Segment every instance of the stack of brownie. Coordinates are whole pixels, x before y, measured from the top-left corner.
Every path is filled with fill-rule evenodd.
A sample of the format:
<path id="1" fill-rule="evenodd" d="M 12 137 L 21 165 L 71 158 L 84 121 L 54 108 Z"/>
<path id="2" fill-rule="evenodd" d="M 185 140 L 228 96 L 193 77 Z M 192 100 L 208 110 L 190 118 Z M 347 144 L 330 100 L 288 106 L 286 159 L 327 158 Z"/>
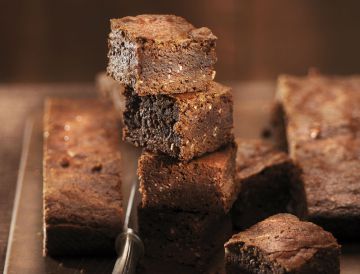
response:
<path id="1" fill-rule="evenodd" d="M 189 265 L 198 266 L 204 265 L 223 245 L 231 232 L 231 224 L 228 213 L 237 197 L 239 191 L 234 179 L 236 151 L 233 134 L 233 105 L 231 92 L 229 88 L 213 81 L 215 76 L 214 65 L 216 61 L 215 44 L 216 38 L 208 28 L 196 28 L 181 17 L 169 15 L 142 15 L 111 20 L 111 32 L 109 36 L 109 47 L 107 72 L 115 80 L 124 85 L 125 104 L 123 138 L 136 146 L 144 147 L 144 151 L 139 160 L 138 173 L 142 199 L 139 209 L 139 230 L 145 246 L 147 256 Z"/>

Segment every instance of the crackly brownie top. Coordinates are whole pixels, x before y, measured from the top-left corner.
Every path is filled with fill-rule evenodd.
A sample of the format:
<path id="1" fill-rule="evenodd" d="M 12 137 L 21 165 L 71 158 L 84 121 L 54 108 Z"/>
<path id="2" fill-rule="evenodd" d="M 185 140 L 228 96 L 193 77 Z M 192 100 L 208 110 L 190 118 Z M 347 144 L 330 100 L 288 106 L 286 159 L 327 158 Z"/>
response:
<path id="1" fill-rule="evenodd" d="M 269 167 L 285 163 L 292 163 L 292 162 L 286 153 L 276 150 L 273 145 L 261 140 L 248 140 L 236 138 L 236 142 L 238 147 L 236 160 L 237 164 L 237 178 L 241 180 L 249 177 L 255 174 L 259 173 L 263 170 Z"/>
<path id="2" fill-rule="evenodd" d="M 360 144 L 360 76 L 341 77 L 337 76 L 329 77 L 313 74 L 306 77 L 280 76 L 278 83 L 277 98 L 283 107 L 287 124 L 287 134 L 290 156 L 297 161 L 304 171 L 303 175 L 307 198 L 309 214 L 328 218 L 358 216 L 360 212 L 360 201 L 357 196 L 360 190 L 360 177 L 357 171 L 360 167 L 360 154 L 358 148 Z"/>
<path id="3" fill-rule="evenodd" d="M 315 255 L 318 250 L 325 249 L 335 249 L 340 250 L 340 246 L 338 245 L 336 240 L 331 233 L 324 231 L 321 227 L 309 222 L 300 221 L 298 218 L 290 214 L 277 214 L 258 223 L 246 230 L 235 235 L 225 244 L 225 248 L 236 253 L 242 248 L 246 248 L 253 247 L 257 248 L 272 261 L 276 261 L 278 263 L 288 271 L 293 269 L 297 269 L 313 256 Z"/>
<path id="4" fill-rule="evenodd" d="M 120 176 L 120 162 L 121 156 L 118 150 L 119 138 L 119 130 L 117 124 L 115 112 L 110 108 L 100 102 L 101 101 L 90 99 L 75 100 L 65 99 L 49 99 L 46 104 L 44 136 L 46 146 L 45 157 L 45 163 L 47 168 L 58 168 L 74 172 L 97 173 L 102 173 Z"/>
<path id="5" fill-rule="evenodd" d="M 89 99 L 49 99 L 46 103 L 44 130 L 44 175 L 45 216 L 47 223 L 58 224 L 66 223 L 71 224 L 77 224 L 95 227 L 102 227 L 121 226 L 122 206 L 121 185 L 121 164 L 120 153 L 118 149 L 119 139 L 116 116 L 113 110 L 97 100 Z"/>
<path id="6" fill-rule="evenodd" d="M 288 141 L 297 143 L 310 140 L 330 137 L 339 134 L 357 134 L 360 130 L 360 76 L 340 77 L 328 77 L 315 74 L 311 74 L 306 77 L 297 77 L 285 75 L 280 76 L 278 81 L 277 98 L 283 105 L 287 120 L 288 126 Z"/>
<path id="7" fill-rule="evenodd" d="M 111 19 L 111 30 L 121 30 L 126 32 L 132 39 L 140 38 L 148 40 L 160 41 L 178 41 L 187 39 L 202 40 L 208 40 L 206 39 L 214 40 L 218 38 L 212 34 L 211 30 L 205 27 L 200 28 L 196 28 L 184 19 L 184 18 L 173 15 L 146 15 L 129 16 L 118 19 Z"/>

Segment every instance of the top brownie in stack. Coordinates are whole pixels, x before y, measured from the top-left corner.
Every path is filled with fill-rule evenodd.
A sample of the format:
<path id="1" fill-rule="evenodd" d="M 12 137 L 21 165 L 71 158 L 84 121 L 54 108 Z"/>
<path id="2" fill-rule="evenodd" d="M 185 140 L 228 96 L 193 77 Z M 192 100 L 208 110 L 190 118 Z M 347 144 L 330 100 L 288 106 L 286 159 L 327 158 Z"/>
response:
<path id="1" fill-rule="evenodd" d="M 195 91 L 206 91 L 209 84 L 215 77 L 214 65 L 216 62 L 215 43 L 217 39 L 208 28 L 196 28 L 184 19 L 173 15 L 141 15 L 134 17 L 127 17 L 111 20 L 111 32 L 109 36 L 109 51 L 108 56 L 109 60 L 107 71 L 114 79 L 133 89 L 135 93 L 139 95 L 181 93 Z"/>

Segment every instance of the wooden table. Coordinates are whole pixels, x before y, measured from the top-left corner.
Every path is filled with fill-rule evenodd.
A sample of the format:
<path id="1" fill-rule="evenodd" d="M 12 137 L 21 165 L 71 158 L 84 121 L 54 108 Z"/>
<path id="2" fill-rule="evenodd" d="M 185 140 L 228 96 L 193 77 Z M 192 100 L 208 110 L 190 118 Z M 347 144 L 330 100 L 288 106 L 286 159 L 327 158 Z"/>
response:
<path id="1" fill-rule="evenodd" d="M 39 113 L 42 107 L 44 98 L 48 96 L 61 97 L 91 97 L 96 96 L 95 90 L 93 84 L 70 84 L 66 85 L 52 84 L 45 84 L 41 85 L 6 85 L 0 86 L 0 121 L 1 125 L 0 130 L 0 207 L 0 231 L 0 271 L 4 266 L 9 229 L 12 215 L 12 211 L 20 156 L 25 122 L 26 118 L 35 113 Z M 261 83 L 230 83 L 234 90 L 234 108 L 235 134 L 241 137 L 248 138 L 260 137 L 261 129 L 267 126 L 267 118 L 271 104 L 275 87 L 274 83 L 265 82 Z M 350 256 L 344 257 L 343 261 L 344 269 L 344 273 L 360 273 L 360 269 L 354 267 L 358 267 L 360 258 L 359 248 L 350 246 Z M 49 264 L 53 267 L 57 267 L 54 273 L 66 273 L 61 265 Z M 74 262 L 75 266 L 79 267 L 79 262 Z M 41 242 L 41 237 L 37 237 L 38 241 Z M 36 151 L 42 149 L 37 147 Z M 44 272 L 49 272 L 46 268 Z M 79 272 L 74 271 L 74 273 L 83 273 Z"/>

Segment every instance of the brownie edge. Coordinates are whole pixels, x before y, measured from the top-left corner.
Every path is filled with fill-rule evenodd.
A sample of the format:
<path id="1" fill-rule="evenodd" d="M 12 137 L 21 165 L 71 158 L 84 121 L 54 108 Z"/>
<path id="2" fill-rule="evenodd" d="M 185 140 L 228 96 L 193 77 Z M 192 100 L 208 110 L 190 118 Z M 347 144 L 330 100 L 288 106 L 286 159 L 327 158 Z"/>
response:
<path id="1" fill-rule="evenodd" d="M 340 273 L 340 264 L 339 259 L 341 247 L 331 233 L 325 231 L 320 227 L 312 223 L 301 221 L 296 217 L 290 214 L 278 214 L 268 218 L 244 231 L 234 235 L 225 245 L 225 257 L 226 269 L 228 274 L 237 273 L 312 273 L 320 273 L 335 274 Z"/>
<path id="2" fill-rule="evenodd" d="M 175 210 L 179 210 L 195 212 L 227 213 L 233 204 L 240 189 L 234 179 L 235 169 L 236 145 L 233 143 L 230 144 L 214 152 L 192 160 L 188 162 L 183 162 L 175 160 L 167 156 L 144 152 L 139 159 L 138 172 L 140 183 L 140 191 L 142 195 L 142 204 L 147 207 L 158 208 L 170 208 Z"/>
<path id="3" fill-rule="evenodd" d="M 108 41 L 109 48 L 107 72 L 117 81 L 134 89 L 135 93 L 141 96 L 148 95 L 205 91 L 215 76 L 214 65 L 217 61 L 215 49 L 217 39 L 208 28 L 196 28 L 183 18 L 172 15 L 146 15 L 131 16 L 111 20 L 111 30 Z"/>
<path id="4" fill-rule="evenodd" d="M 114 246 L 115 239 L 122 226 L 123 216 L 123 209 L 121 187 L 121 158 L 119 150 L 119 131 L 116 116 L 112 109 L 96 100 L 88 99 L 75 100 L 67 99 L 50 99 L 46 101 L 44 120 L 43 185 L 43 203 L 44 255 L 59 256 L 108 255 L 115 253 Z"/>

